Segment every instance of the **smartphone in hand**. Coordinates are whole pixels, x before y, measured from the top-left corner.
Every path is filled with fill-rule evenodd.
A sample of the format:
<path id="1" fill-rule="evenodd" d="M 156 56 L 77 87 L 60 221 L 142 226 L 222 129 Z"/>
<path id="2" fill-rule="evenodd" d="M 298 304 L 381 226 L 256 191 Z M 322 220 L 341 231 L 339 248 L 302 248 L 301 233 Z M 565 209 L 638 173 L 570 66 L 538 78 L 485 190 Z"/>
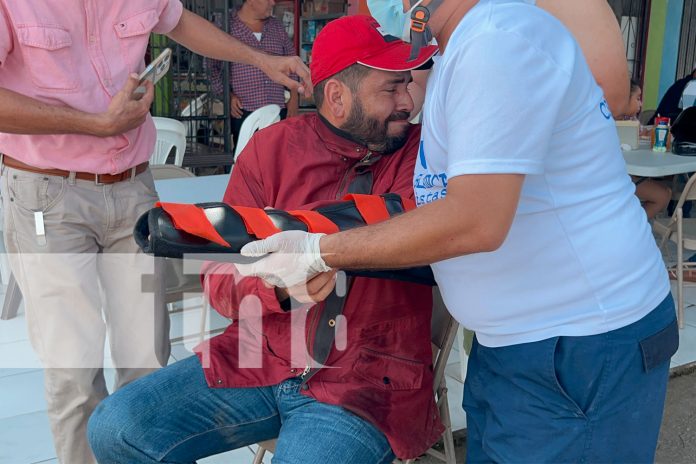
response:
<path id="1" fill-rule="evenodd" d="M 170 48 L 166 48 L 155 60 L 151 62 L 139 76 L 140 82 L 140 86 L 135 89 L 134 93 L 137 98 L 141 98 L 146 91 L 144 84 L 146 81 L 150 81 L 154 85 L 165 75 L 166 75 L 170 67 L 172 51 Z"/>

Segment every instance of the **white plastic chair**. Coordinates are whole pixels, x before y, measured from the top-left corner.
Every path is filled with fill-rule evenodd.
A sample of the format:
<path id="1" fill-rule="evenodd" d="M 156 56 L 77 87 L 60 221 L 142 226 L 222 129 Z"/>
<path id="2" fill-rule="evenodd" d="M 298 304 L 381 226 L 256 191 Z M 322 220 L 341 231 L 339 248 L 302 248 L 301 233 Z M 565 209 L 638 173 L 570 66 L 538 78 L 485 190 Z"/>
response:
<path id="1" fill-rule="evenodd" d="M 204 115 L 205 109 L 207 102 L 207 93 L 203 93 L 195 99 L 190 101 L 186 107 L 182 110 L 180 114 L 182 118 L 190 118 Z M 188 120 L 186 122 L 188 133 L 193 135 L 195 137 L 197 134 L 202 122 L 201 120 Z"/>
<path id="2" fill-rule="evenodd" d="M 236 162 L 237 158 L 245 146 L 257 130 L 262 129 L 280 120 L 280 113 L 281 109 L 279 105 L 275 104 L 269 104 L 254 111 L 246 118 L 242 124 L 239 135 L 239 140 L 235 142 L 235 150 L 234 161 Z"/>
<path id="3" fill-rule="evenodd" d="M 172 148 L 175 147 L 175 155 L 174 164 L 180 167 L 183 163 L 184 154 L 186 149 L 186 138 L 187 132 L 186 127 L 182 122 L 175 119 L 158 117 L 152 117 L 157 131 L 157 139 L 154 151 L 150 159 L 150 164 L 155 165 L 166 164 L 167 159 Z"/>

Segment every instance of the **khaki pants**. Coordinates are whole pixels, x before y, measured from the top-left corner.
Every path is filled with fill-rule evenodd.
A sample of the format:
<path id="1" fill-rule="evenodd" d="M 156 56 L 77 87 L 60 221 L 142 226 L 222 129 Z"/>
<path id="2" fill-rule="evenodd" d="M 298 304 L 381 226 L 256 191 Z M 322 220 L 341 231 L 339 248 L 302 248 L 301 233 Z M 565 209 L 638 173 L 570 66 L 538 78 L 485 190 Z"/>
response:
<path id="1" fill-rule="evenodd" d="M 158 197 L 149 170 L 129 180 L 113 184 L 98 185 L 94 182 L 27 172 L 3 166 L 1 189 L 5 240 L 12 271 L 23 294 L 30 341 L 45 369 L 45 386 L 49 419 L 59 462 L 66 464 L 82 464 L 94 462 L 85 434 L 87 420 L 98 403 L 108 394 L 103 374 L 105 334 L 109 337 L 111 358 L 117 371 L 115 389 L 165 364 L 169 356 L 169 321 L 162 298 L 161 285 L 155 285 L 157 291 L 143 290 L 143 276 L 154 275 L 161 262 L 140 252 L 132 237 L 133 226 L 139 215 L 151 208 Z"/>

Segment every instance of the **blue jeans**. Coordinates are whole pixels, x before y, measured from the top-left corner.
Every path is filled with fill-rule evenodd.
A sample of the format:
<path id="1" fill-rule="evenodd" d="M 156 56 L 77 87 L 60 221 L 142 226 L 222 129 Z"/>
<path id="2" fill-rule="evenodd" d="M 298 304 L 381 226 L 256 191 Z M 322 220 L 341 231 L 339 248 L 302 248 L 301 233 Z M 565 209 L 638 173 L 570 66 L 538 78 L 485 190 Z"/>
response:
<path id="1" fill-rule="evenodd" d="M 88 439 L 98 462 L 102 464 L 171 463 L 192 463 L 201 458 L 231 450 L 279 436 L 272 463 L 390 463 L 394 457 L 386 437 L 370 423 L 340 407 L 322 403 L 299 393 L 300 380 L 295 377 L 270 387 L 215 389 L 207 387 L 198 357 L 192 356 L 135 381 L 105 399 L 94 412 L 88 423 Z"/>
<path id="2" fill-rule="evenodd" d="M 463 403 L 468 422 L 467 463 L 492 462 L 548 463 L 573 462 L 628 462 L 632 463 L 653 462 L 663 412 L 670 358 L 679 346 L 673 299 L 670 294 L 659 306 L 642 319 L 623 328 L 594 336 L 572 337 L 557 337 L 532 343 L 495 348 L 485 347 L 474 341 L 469 361 Z"/>

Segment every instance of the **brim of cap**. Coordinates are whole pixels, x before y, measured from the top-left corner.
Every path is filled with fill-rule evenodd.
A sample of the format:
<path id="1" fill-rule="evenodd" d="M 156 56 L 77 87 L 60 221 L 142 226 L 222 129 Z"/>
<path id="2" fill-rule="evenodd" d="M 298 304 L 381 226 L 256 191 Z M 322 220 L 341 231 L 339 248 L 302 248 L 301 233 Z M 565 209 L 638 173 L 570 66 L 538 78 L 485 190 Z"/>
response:
<path id="1" fill-rule="evenodd" d="M 411 44 L 405 43 L 395 43 L 393 46 L 378 54 L 360 60 L 356 63 L 375 69 L 389 71 L 410 71 L 423 65 L 437 53 L 438 49 L 437 45 L 431 45 L 423 47 L 420 51 L 416 59 L 409 61 L 411 50 Z"/>

